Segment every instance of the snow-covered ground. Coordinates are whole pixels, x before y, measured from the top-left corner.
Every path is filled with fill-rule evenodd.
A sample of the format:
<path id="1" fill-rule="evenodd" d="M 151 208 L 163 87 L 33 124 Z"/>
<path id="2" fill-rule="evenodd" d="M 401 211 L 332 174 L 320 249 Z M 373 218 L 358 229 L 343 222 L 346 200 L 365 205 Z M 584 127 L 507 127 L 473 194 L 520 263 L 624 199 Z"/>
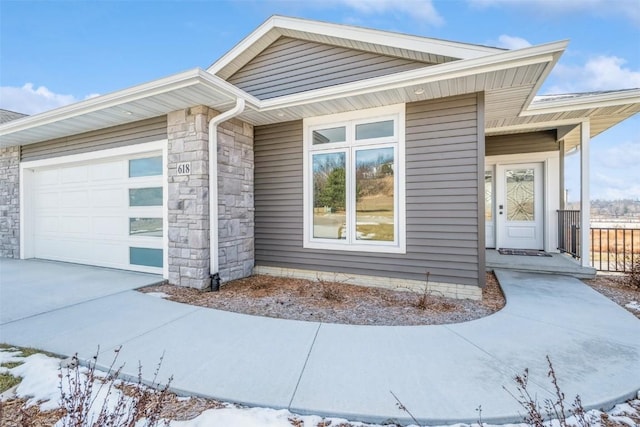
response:
<path id="1" fill-rule="evenodd" d="M 635 311 L 640 311 L 640 302 L 636 301 L 631 301 L 631 302 L 625 305 L 625 307 Z"/>
<path id="2" fill-rule="evenodd" d="M 23 378 L 15 391 L 16 397 L 27 399 L 26 405 L 39 405 L 42 411 L 59 408 L 61 391 L 68 392 L 68 383 L 62 382 L 62 391 L 60 388 L 61 382 L 59 377 L 61 360 L 41 354 L 35 354 L 23 358 L 19 349 L 0 349 L 0 365 L 12 362 L 23 363 L 13 368 L 0 367 L 0 372 Z M 317 416 L 302 416 L 293 414 L 286 410 L 277 410 L 266 408 L 249 408 L 226 404 L 223 408 L 206 410 L 195 418 L 187 421 L 170 421 L 170 427 L 205 427 L 215 426 L 238 427 L 315 427 L 319 425 L 346 425 L 368 427 L 383 427 L 378 425 L 358 423 L 335 418 L 324 418 Z M 637 399 L 618 405 L 608 413 L 609 420 L 633 427 L 639 425 L 629 416 L 634 416 L 637 420 L 640 415 L 640 391 Z M 106 399 L 108 407 L 113 407 L 121 396 L 119 389 L 107 387 L 109 383 L 100 385 L 101 380 L 96 380 L 93 388 L 95 400 L 91 412 L 95 417 Z M 592 426 L 597 427 L 603 426 L 600 421 L 602 413 L 598 411 L 591 411 L 587 414 L 593 421 Z M 86 381 L 87 368 L 80 368 L 80 381 Z M 526 424 L 509 424 L 502 427 L 526 427 Z M 62 368 L 63 380 L 68 369 Z M 456 427 L 467 427 L 469 424 L 457 424 Z M 55 426 L 63 425 L 62 419 Z M 548 425 L 558 426 L 557 422 Z M 103 380 L 105 376 L 97 373 Z M 136 424 L 142 426 L 143 422 Z M 107 393 L 108 388 L 111 392 Z"/>

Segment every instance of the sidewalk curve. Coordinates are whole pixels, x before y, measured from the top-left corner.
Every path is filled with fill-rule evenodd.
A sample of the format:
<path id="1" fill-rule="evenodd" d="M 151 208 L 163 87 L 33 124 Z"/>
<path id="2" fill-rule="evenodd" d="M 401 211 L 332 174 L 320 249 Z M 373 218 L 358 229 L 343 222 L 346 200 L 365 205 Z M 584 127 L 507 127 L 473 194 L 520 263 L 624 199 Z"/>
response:
<path id="1" fill-rule="evenodd" d="M 523 411 L 503 387 L 515 391 L 513 376 L 529 369 L 532 392 L 541 400 L 553 392 L 547 377 L 546 355 L 550 355 L 562 389 L 570 401 L 578 393 L 585 407 L 605 409 L 634 396 L 640 388 L 640 320 L 576 279 L 562 276 L 496 271 L 508 303 L 503 310 L 488 317 L 459 324 L 431 326 L 361 326 L 317 323 L 258 317 L 180 304 L 128 290 L 101 295 L 50 311 L 6 321 L 0 325 L 0 342 L 39 348 L 63 355 L 77 354 L 88 360 L 100 345 L 102 365 L 110 365 L 113 349 L 123 344 L 118 361 L 126 363 L 124 373 L 136 377 L 139 360 L 148 379 L 163 355 L 160 382 L 173 375 L 172 388 L 179 393 L 192 394 L 256 406 L 287 408 L 296 413 L 344 417 L 350 420 L 411 423 L 408 415 L 397 407 L 392 391 L 422 424 L 476 423 L 481 405 L 483 421 L 491 423 L 519 422 Z M 3 298 L 21 294 L 5 290 L 21 284 L 0 278 L 0 294 Z M 3 301 L 4 305 L 21 304 L 25 301 Z"/>

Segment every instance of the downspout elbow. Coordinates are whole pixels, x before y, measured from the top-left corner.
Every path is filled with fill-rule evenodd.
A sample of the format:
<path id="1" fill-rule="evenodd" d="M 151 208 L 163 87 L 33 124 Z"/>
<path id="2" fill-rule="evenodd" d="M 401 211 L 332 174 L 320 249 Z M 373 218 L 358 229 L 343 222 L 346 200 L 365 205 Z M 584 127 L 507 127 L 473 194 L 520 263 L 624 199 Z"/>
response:
<path id="1" fill-rule="evenodd" d="M 240 114 L 245 110 L 245 100 L 242 98 L 237 98 L 235 107 L 211 119 L 209 123 L 209 143 L 208 147 L 209 151 L 209 221 L 210 231 L 209 235 L 210 249 L 210 268 L 211 290 L 215 291 L 219 290 L 220 282 L 218 255 L 219 242 L 218 241 L 218 189 L 217 185 L 218 179 L 217 132 L 217 128 L 219 124 Z"/>

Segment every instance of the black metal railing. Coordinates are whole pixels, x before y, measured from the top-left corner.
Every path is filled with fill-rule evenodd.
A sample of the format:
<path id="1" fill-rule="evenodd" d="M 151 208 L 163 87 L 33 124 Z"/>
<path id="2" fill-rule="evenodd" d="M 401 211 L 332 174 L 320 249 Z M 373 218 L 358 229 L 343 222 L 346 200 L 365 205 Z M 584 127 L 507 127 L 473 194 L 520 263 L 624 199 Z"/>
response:
<path id="1" fill-rule="evenodd" d="M 576 259 L 580 258 L 580 210 L 558 210 L 558 247 L 557 249 L 564 253 L 568 253 Z"/>
<path id="2" fill-rule="evenodd" d="M 592 227 L 590 231 L 591 245 L 591 265 L 595 268 L 600 271 L 628 272 L 633 270 L 634 264 L 640 261 L 640 228 L 594 228 Z"/>

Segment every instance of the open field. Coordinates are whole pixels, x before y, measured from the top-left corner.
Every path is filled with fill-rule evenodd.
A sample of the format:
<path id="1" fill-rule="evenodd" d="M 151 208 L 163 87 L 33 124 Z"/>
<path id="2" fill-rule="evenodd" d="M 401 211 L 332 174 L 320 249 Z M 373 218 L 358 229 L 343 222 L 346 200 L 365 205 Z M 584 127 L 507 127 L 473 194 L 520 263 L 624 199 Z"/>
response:
<path id="1" fill-rule="evenodd" d="M 591 260 L 592 266 L 601 271 L 629 271 L 640 256 L 640 228 L 597 228 L 591 227 Z"/>

